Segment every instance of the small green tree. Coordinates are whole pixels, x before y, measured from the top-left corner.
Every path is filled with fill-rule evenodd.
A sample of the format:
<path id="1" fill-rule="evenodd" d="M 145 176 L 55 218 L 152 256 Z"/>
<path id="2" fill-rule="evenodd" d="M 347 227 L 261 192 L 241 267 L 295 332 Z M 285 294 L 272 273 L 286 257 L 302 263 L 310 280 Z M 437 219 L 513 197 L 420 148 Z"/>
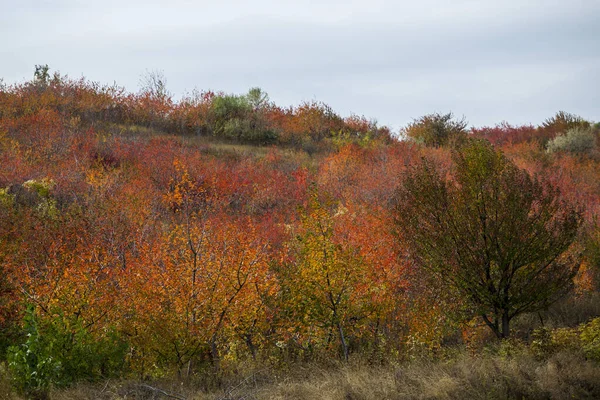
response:
<path id="1" fill-rule="evenodd" d="M 42 86 L 44 87 L 48 85 L 50 78 L 49 70 L 49 66 L 46 64 L 42 65 L 35 65 L 34 78 L 33 82 L 37 85 Z"/>
<path id="2" fill-rule="evenodd" d="M 273 143 L 277 138 L 276 133 L 269 129 L 266 125 L 263 112 L 264 107 L 268 104 L 268 95 L 259 88 L 254 88 L 249 91 L 247 95 L 223 95 L 215 97 L 212 102 L 211 110 L 214 121 L 213 128 L 213 134 L 218 137 L 233 140 L 263 144 Z"/>
<path id="3" fill-rule="evenodd" d="M 53 354 L 57 345 L 51 341 L 45 340 L 40 331 L 38 319 L 32 306 L 28 309 L 24 319 L 24 332 L 26 336 L 26 341 L 19 346 L 13 346 L 8 349 L 8 366 L 12 373 L 15 385 L 20 390 L 31 395 L 36 396 L 43 397 L 51 386 L 60 385 L 62 364 Z"/>
<path id="4" fill-rule="evenodd" d="M 451 141 L 460 138 L 466 134 L 467 123 L 463 117 L 459 120 L 455 120 L 452 113 L 443 114 L 433 113 L 422 117 L 412 122 L 405 130 L 405 134 L 410 138 L 427 146 L 438 147 L 445 146 Z"/>
<path id="5" fill-rule="evenodd" d="M 398 229 L 416 263 L 459 292 L 499 338 L 508 338 L 510 321 L 517 315 L 544 309 L 568 291 L 579 266 L 578 259 L 567 252 L 576 237 L 582 218 L 579 210 L 561 201 L 558 190 L 531 176 L 516 166 L 486 141 L 470 140 L 453 153 L 455 168 L 453 179 L 445 179 L 442 174 L 432 163 L 425 161 L 407 173 L 397 194 L 396 217 Z"/>
<path id="6" fill-rule="evenodd" d="M 212 101 L 211 109 L 214 120 L 213 134 L 218 137 L 223 137 L 231 139 L 236 139 L 243 134 L 250 128 L 246 122 L 252 109 L 250 104 L 244 96 L 228 95 L 221 95 L 215 97 Z"/>
<path id="7" fill-rule="evenodd" d="M 348 361 L 350 348 L 351 326 L 368 313 L 367 299 L 373 286 L 368 283 L 368 270 L 359 254 L 352 246 L 335 241 L 334 227 L 336 216 L 332 211 L 333 203 L 330 199 L 321 200 L 315 189 L 310 196 L 308 208 L 302 212 L 300 232 L 293 244 L 296 248 L 297 258 L 295 265 L 288 265 L 283 272 L 282 287 L 289 297 L 284 308 L 293 315 L 293 326 L 312 333 L 306 335 L 322 346 L 330 346 L 338 340 L 340 352 L 343 360 Z"/>
<path id="8" fill-rule="evenodd" d="M 122 341 L 113 329 L 94 336 L 80 318 L 65 318 L 60 312 L 44 321 L 36 312 L 33 306 L 29 306 L 24 318 L 24 330 L 25 338 L 23 343 L 8 349 L 8 365 L 18 389 L 35 397 L 44 397 L 50 387 L 66 386 L 74 382 L 84 380 L 90 381 L 118 376 L 124 367 L 128 345 Z"/>
<path id="9" fill-rule="evenodd" d="M 246 96 L 247 101 L 248 101 L 254 111 L 257 111 L 262 109 L 269 104 L 269 98 L 268 93 L 264 92 L 260 87 L 254 87 L 249 90 Z"/>

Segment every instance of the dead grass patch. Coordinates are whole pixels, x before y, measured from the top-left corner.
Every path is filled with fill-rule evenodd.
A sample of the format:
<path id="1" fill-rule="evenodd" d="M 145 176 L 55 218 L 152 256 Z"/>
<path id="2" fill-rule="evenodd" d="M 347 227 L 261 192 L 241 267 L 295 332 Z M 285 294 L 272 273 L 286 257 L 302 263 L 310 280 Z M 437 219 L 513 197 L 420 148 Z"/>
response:
<path id="1" fill-rule="evenodd" d="M 313 364 L 293 365 L 284 370 L 270 369 L 238 371 L 242 376 L 232 376 L 222 379 L 220 389 L 203 387 L 202 380 L 191 380 L 184 383 L 173 380 L 152 382 L 114 381 L 91 385 L 81 384 L 73 388 L 51 393 L 50 400 L 125 400 L 178 399 L 182 400 L 287 399 L 360 400 L 403 399 L 415 400 L 436 399 L 452 400 L 473 399 L 600 399 L 600 364 L 585 359 L 580 353 L 560 352 L 542 360 L 527 352 L 509 355 L 487 354 L 473 357 L 465 352 L 447 361 L 419 360 L 400 365 L 374 366 L 361 363 L 322 365 Z M 5 397 L 9 400 L 19 400 L 15 397 Z"/>

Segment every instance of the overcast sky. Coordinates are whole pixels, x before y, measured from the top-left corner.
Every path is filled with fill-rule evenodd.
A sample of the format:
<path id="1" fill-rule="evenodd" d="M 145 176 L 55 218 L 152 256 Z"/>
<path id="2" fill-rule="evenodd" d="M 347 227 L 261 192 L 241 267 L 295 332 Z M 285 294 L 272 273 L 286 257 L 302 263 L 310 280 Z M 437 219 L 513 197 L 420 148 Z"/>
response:
<path id="1" fill-rule="evenodd" d="M 512 124 L 539 123 L 560 109 L 600 122 L 600 0 L 419 0 L 412 1 L 356 0 L 248 0 L 186 1 L 120 0 L 88 1 L 0 0 L 0 75 L 7 84 L 31 79 L 35 64 L 48 64 L 52 71 L 109 84 L 115 82 L 131 91 L 138 91 L 140 78 L 146 71 L 163 71 L 170 91 L 177 97 L 193 89 L 245 93 L 250 87 L 261 86 L 279 106 L 295 105 L 305 100 L 322 100 L 344 116 L 354 113 L 373 118 L 396 129 L 427 113 L 452 111 L 476 126 L 493 125 L 504 120 Z"/>

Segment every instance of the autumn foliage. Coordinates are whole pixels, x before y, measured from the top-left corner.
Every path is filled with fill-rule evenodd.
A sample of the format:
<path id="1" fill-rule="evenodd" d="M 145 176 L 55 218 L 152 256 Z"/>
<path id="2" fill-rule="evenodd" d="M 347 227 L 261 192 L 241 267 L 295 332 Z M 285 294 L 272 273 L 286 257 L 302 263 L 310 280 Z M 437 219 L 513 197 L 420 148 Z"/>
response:
<path id="1" fill-rule="evenodd" d="M 311 102 L 287 108 L 274 105 L 259 88 L 242 95 L 207 92 L 195 93 L 175 102 L 164 88 L 132 94 L 122 88 L 54 75 L 41 67 L 31 82 L 0 88 L 0 360 L 11 359 L 18 374 L 32 373 L 47 359 L 60 360 L 47 375 L 46 383 L 23 378 L 23 390 L 44 390 L 45 384 L 60 385 L 72 382 L 64 378 L 80 358 L 103 352 L 108 363 L 98 362 L 75 378 L 93 380 L 120 373 L 146 377 L 174 374 L 184 378 L 209 371 L 217 374 L 244 359 L 280 364 L 313 359 L 347 359 L 363 355 L 374 362 L 402 356 L 417 342 L 432 348 L 468 327 L 472 317 L 459 293 L 445 293 L 415 262 L 401 225 L 396 225 L 394 196 L 402 182 L 403 173 L 425 156 L 449 176 L 453 164 L 449 147 L 456 132 L 423 141 L 431 147 L 396 139 L 390 130 L 360 116 L 340 117 L 325 103 Z M 462 120 L 452 129 L 489 140 L 521 169 L 561 189 L 561 199 L 584 206 L 583 229 L 575 244 L 582 254 L 585 290 L 598 290 L 598 216 L 600 212 L 600 158 L 594 153 L 546 152 L 546 144 L 557 135 L 560 123 L 576 123 L 563 114 L 539 127 L 513 127 L 506 124 L 467 132 Z M 40 357 L 22 359 L 24 346 L 34 346 Z M 27 341 L 27 332 L 57 338 L 53 340 Z M 596 141 L 599 133 L 588 126 Z M 64 343 L 60 350 L 52 343 Z"/>

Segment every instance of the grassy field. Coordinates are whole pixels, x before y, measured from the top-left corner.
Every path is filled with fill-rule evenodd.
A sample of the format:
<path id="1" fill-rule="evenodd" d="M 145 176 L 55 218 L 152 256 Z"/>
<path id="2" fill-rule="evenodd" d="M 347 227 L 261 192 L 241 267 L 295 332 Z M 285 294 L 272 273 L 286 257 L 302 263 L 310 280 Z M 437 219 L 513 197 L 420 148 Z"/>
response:
<path id="1" fill-rule="evenodd" d="M 98 399 L 102 400 L 151 399 L 221 400 L 246 399 L 362 399 L 367 400 L 392 399 L 600 399 L 600 364 L 588 360 L 581 354 L 575 351 L 558 352 L 547 357 L 539 357 L 516 344 L 505 344 L 475 357 L 464 351 L 457 351 L 444 359 L 422 358 L 400 364 L 380 366 L 363 364 L 359 359 L 345 364 L 299 364 L 281 368 L 259 369 L 247 366 L 231 376 L 221 378 L 220 382 L 194 379 L 184 382 L 173 380 L 138 381 L 130 380 L 101 382 L 96 384 L 81 384 L 69 389 L 50 392 L 49 399 L 57 400 Z M 5 375 L 0 383 L 0 400 L 22 400 L 19 396 L 9 393 L 9 384 Z"/>

